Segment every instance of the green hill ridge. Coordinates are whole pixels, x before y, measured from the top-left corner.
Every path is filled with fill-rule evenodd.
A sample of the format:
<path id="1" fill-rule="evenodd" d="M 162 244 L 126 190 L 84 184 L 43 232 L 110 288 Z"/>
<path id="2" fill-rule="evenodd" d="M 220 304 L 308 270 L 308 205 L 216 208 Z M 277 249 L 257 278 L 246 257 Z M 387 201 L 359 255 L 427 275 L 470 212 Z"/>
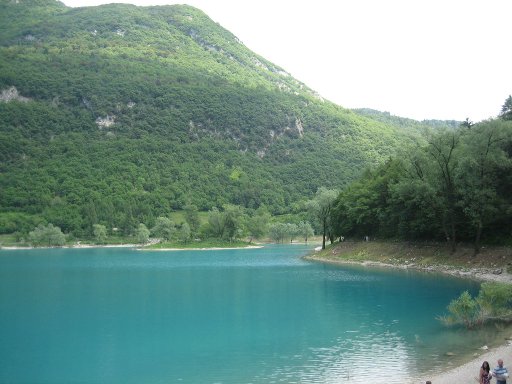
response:
<path id="1" fill-rule="evenodd" d="M 237 38 L 198 9 L 183 5 L 144 7 L 122 4 L 112 4 L 95 7 L 71 8 L 53 0 L 0 0 L 0 233 L 31 230 L 38 222 L 49 222 L 77 235 L 90 233 L 92 224 L 98 221 L 111 227 L 130 228 L 141 222 L 151 225 L 157 217 L 192 203 L 204 211 L 228 203 L 254 209 L 264 205 L 274 214 L 294 212 L 322 186 L 340 188 L 357 178 L 366 167 L 380 164 L 399 148 L 418 139 L 421 129 L 415 126 L 410 128 L 345 109 L 324 99 L 281 68 L 249 50 Z"/>

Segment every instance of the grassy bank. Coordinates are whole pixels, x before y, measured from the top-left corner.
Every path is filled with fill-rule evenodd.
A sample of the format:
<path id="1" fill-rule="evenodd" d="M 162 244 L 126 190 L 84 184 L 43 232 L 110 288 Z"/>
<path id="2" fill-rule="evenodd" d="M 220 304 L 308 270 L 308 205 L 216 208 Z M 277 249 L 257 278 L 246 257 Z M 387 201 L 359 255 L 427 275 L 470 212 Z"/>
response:
<path id="1" fill-rule="evenodd" d="M 144 249 L 186 249 L 209 248 L 242 248 L 256 245 L 256 244 L 243 241 L 234 241 L 230 242 L 217 239 L 208 239 L 206 240 L 196 241 L 192 241 L 187 243 L 179 242 L 161 242 L 154 244 L 149 245 L 144 247 Z"/>
<path id="2" fill-rule="evenodd" d="M 373 262 L 398 267 L 414 267 L 420 269 L 441 269 L 456 270 L 460 272 L 483 271 L 496 274 L 505 273 L 512 273 L 512 247 L 483 247 L 481 251 L 477 256 L 473 256 L 473 247 L 469 245 L 459 245 L 456 253 L 451 253 L 449 247 L 443 243 L 424 243 L 369 241 L 345 241 L 327 246 L 325 250 L 319 251 L 309 257 L 311 259 L 332 262 Z"/>

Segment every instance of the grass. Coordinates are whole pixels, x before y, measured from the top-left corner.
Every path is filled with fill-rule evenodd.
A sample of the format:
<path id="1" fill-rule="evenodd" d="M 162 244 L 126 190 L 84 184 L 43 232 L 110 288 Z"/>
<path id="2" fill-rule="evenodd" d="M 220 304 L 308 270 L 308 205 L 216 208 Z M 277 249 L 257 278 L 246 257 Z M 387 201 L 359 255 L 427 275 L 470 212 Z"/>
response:
<path id="1" fill-rule="evenodd" d="M 424 267 L 439 265 L 444 265 L 457 268 L 461 270 L 475 268 L 502 268 L 512 273 L 512 247 L 502 246 L 503 247 L 489 246 L 483 247 L 480 253 L 474 257 L 472 245 L 460 244 L 455 253 L 451 253 L 448 245 L 444 243 L 420 243 L 385 241 L 346 241 L 329 245 L 326 250 L 316 253 L 314 257 L 334 261 L 338 260 L 353 261 L 372 261 L 395 265 L 413 264 Z"/>
<path id="2" fill-rule="evenodd" d="M 255 244 L 243 241 L 234 241 L 232 242 L 215 239 L 207 239 L 205 240 L 197 241 L 193 241 L 185 243 L 181 242 L 162 242 L 155 244 L 150 245 L 145 248 L 148 249 L 183 249 L 206 248 L 240 248 L 249 246 Z"/>

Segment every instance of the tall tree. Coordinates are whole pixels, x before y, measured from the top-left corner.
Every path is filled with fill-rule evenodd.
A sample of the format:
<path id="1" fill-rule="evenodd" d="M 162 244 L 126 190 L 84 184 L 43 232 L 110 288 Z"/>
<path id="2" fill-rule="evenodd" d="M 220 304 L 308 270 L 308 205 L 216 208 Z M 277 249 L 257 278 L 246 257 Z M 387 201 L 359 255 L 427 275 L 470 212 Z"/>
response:
<path id="1" fill-rule="evenodd" d="M 305 221 L 300 221 L 298 225 L 298 229 L 299 235 L 303 238 L 306 243 L 308 242 L 308 238 L 314 235 L 314 231 L 313 228 L 309 222 Z"/>
<path id="2" fill-rule="evenodd" d="M 250 243 L 253 239 L 257 239 L 262 237 L 268 232 L 268 228 L 270 219 L 270 215 L 264 206 L 260 206 L 254 213 L 251 217 L 247 219 L 246 228 L 250 237 Z"/>
<path id="3" fill-rule="evenodd" d="M 506 164 L 509 160 L 503 148 L 507 138 L 512 136 L 512 124 L 498 120 L 492 120 L 476 125 L 472 134 L 463 138 L 463 155 L 457 174 L 457 187 L 460 192 L 464 213 L 468 216 L 470 225 L 474 227 L 475 232 L 474 249 L 475 255 L 479 253 L 481 237 L 484 226 L 490 222 L 500 209 L 501 201 L 498 197 L 497 189 L 500 182 L 496 175 L 496 171 L 501 164 Z"/>
<path id="4" fill-rule="evenodd" d="M 93 224 L 93 233 L 97 243 L 100 244 L 104 244 L 106 240 L 107 236 L 107 231 L 106 226 L 105 226 L 101 224 Z"/>
<path id="5" fill-rule="evenodd" d="M 331 212 L 334 206 L 337 197 L 339 193 L 337 190 L 328 189 L 324 187 L 320 187 L 317 191 L 313 199 L 307 202 L 307 207 L 312 217 L 320 223 L 322 230 L 322 249 L 325 249 L 325 244 L 326 238 L 330 232 L 332 232 Z"/>
<path id="6" fill-rule="evenodd" d="M 502 107 L 500 115 L 499 115 L 501 119 L 506 120 L 512 120 L 512 95 L 509 95 L 507 99 L 505 101 Z"/>
<path id="7" fill-rule="evenodd" d="M 451 244 L 451 252 L 455 252 L 457 241 L 457 193 L 455 183 L 455 171 L 458 161 L 457 152 L 460 141 L 460 131 L 442 131 L 436 133 L 429 138 L 427 152 L 433 161 L 431 171 L 432 178 L 430 180 L 437 191 L 438 198 L 443 206 L 441 217 L 442 223 L 447 241 Z"/>
<path id="8" fill-rule="evenodd" d="M 147 228 L 145 224 L 141 223 L 137 228 L 135 231 L 135 235 L 138 243 L 143 244 L 144 244 L 148 243 L 149 239 L 150 233 L 149 229 Z"/>
<path id="9" fill-rule="evenodd" d="M 164 217 L 157 217 L 155 225 L 151 230 L 151 234 L 155 237 L 161 238 L 168 241 L 171 239 L 176 230 L 175 225 L 170 218 Z"/>
<path id="10" fill-rule="evenodd" d="M 183 208 L 185 215 L 185 219 L 189 226 L 190 230 L 192 236 L 194 236 L 198 233 L 200 226 L 200 220 L 198 210 L 196 206 L 192 204 L 188 204 Z"/>

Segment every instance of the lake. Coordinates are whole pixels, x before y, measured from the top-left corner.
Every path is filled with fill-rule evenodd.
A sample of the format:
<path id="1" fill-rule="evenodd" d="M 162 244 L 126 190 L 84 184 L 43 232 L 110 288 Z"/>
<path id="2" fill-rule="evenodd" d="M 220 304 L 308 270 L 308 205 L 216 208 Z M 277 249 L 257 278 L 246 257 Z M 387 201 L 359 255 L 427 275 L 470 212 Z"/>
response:
<path id="1" fill-rule="evenodd" d="M 304 261 L 301 257 L 312 251 L 312 247 L 301 245 L 271 245 L 258 249 L 195 251 L 141 251 L 125 248 L 0 250 L 0 383 L 7 383 L 311 383 L 401 383 L 459 362 L 485 344 L 491 343 L 491 329 L 466 333 L 463 329 L 446 328 L 434 318 L 445 313 L 447 304 L 465 290 L 476 293 L 480 285 L 475 282 L 436 274 L 355 266 L 336 266 Z"/>

